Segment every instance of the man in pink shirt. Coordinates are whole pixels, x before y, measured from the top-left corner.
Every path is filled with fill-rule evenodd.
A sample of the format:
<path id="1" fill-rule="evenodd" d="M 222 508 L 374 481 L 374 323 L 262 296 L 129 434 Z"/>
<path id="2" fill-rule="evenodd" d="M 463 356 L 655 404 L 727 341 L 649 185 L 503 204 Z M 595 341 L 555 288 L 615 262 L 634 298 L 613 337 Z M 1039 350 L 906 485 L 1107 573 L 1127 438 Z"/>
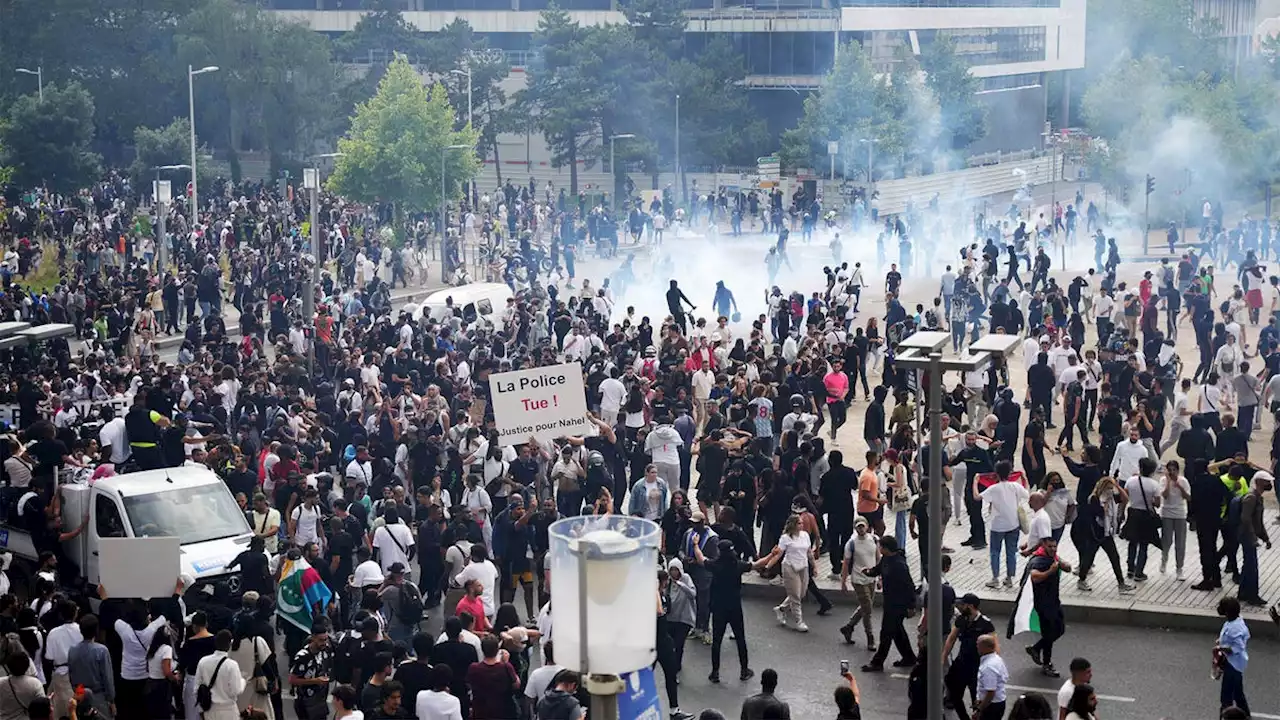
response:
<path id="1" fill-rule="evenodd" d="M 824 376 L 823 381 L 827 394 L 827 407 L 831 417 L 830 432 L 830 438 L 835 439 L 837 430 L 846 422 L 846 399 L 849 389 L 849 379 L 842 369 L 842 360 L 836 359 L 831 362 L 832 370 Z"/>

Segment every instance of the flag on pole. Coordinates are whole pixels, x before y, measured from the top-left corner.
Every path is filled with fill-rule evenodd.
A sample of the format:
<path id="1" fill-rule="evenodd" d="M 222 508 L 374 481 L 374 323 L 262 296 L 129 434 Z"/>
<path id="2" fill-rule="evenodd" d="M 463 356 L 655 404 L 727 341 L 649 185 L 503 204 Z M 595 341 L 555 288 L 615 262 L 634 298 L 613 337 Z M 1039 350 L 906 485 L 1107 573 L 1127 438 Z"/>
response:
<path id="1" fill-rule="evenodd" d="M 1040 618 L 1035 608 L 1033 593 L 1033 583 L 1030 572 L 1024 572 L 1021 587 L 1010 622 L 1007 637 L 1011 638 L 1016 635 L 1028 632 L 1041 633 L 1041 625 Z"/>
<path id="2" fill-rule="evenodd" d="M 319 574 L 305 559 L 291 560 L 285 558 L 276 600 L 276 613 L 284 620 L 309 633 L 313 622 L 311 608 L 318 602 L 322 606 L 327 605 L 333 594 L 321 579 Z"/>

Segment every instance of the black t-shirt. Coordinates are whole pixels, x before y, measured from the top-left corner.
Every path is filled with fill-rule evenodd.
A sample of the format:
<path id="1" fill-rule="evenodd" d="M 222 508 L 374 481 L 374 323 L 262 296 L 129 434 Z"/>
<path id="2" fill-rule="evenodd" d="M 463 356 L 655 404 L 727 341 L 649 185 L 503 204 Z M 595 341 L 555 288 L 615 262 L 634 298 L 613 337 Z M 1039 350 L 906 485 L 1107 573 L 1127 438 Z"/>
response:
<path id="1" fill-rule="evenodd" d="M 976 668 L 981 660 L 976 644 L 979 637 L 995 632 L 995 627 L 991 620 L 984 615 L 979 615 L 972 619 L 963 614 L 957 614 L 953 625 L 957 631 L 956 656 L 952 665 L 970 666 Z"/>
<path id="2" fill-rule="evenodd" d="M 1032 583 L 1034 605 L 1038 608 L 1044 609 L 1057 607 L 1060 603 L 1059 588 L 1061 572 L 1053 572 L 1044 581 Z M 1047 571 L 1052 565 L 1055 559 L 1047 555 L 1035 554 L 1029 559 L 1027 567 L 1028 571 Z"/>
<path id="3" fill-rule="evenodd" d="M 28 453 L 36 462 L 33 471 L 34 475 L 40 477 L 52 477 L 55 468 L 61 468 L 64 464 L 63 458 L 68 454 L 68 449 L 64 443 L 56 439 L 42 440 L 28 446 Z"/>
<path id="4" fill-rule="evenodd" d="M 352 557 L 355 547 L 355 542 L 350 534 L 344 530 L 333 534 L 328 538 L 329 542 L 323 574 L 331 588 L 345 587 L 346 579 L 353 571 L 353 562 Z M 339 559 L 337 569 L 329 572 L 334 557 Z"/>

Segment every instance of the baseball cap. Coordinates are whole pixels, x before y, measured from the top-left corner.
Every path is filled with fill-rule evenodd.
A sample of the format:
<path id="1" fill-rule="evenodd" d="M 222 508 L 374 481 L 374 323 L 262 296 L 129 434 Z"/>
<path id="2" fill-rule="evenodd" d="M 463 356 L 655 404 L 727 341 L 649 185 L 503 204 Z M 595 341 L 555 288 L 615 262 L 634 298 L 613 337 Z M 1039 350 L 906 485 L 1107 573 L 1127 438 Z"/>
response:
<path id="1" fill-rule="evenodd" d="M 691 522 L 705 522 L 705 516 L 703 512 L 695 510 L 691 514 L 690 518 Z"/>
<path id="2" fill-rule="evenodd" d="M 389 575 L 400 575 L 404 574 L 406 567 L 402 562 L 395 562 L 390 565 L 387 570 Z"/>
<path id="3" fill-rule="evenodd" d="M 979 607 L 981 602 L 980 598 L 975 593 L 966 593 L 955 601 L 955 605 L 969 605 L 975 607 Z"/>
<path id="4" fill-rule="evenodd" d="M 866 518 L 859 516 L 854 521 L 855 527 L 860 526 L 870 526 Z"/>

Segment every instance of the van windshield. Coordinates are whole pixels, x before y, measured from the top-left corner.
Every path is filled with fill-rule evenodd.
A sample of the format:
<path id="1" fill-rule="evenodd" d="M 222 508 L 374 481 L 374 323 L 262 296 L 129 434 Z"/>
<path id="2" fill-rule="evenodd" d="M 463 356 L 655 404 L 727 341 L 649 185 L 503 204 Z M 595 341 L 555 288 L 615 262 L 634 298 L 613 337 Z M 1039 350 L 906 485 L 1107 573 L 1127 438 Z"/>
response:
<path id="1" fill-rule="evenodd" d="M 246 519 L 225 485 L 219 483 L 164 491 L 123 498 L 125 510 L 136 537 L 179 537 L 182 544 L 196 543 L 241 535 L 249 531 Z"/>

